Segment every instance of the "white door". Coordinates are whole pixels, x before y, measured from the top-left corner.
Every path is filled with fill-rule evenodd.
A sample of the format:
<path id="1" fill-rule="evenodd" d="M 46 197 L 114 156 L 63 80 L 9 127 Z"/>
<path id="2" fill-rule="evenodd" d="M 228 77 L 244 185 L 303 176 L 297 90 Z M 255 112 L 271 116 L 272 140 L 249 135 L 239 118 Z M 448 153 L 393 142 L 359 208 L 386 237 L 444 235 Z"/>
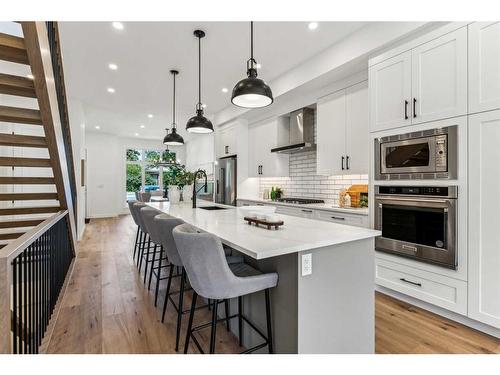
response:
<path id="1" fill-rule="evenodd" d="M 498 222 L 498 214 L 500 210 L 499 190 L 500 182 L 500 110 L 473 115 L 469 119 L 469 209 L 469 242 L 468 246 L 469 258 L 468 296 L 469 300 L 469 316 L 484 323 L 500 328 L 500 232 Z"/>
<path id="2" fill-rule="evenodd" d="M 345 90 L 341 90 L 319 100 L 317 106 L 317 173 L 321 175 L 335 175 L 344 174 L 346 169 L 346 159 L 345 146 L 346 136 L 345 132 L 346 128 L 346 99 Z"/>
<path id="3" fill-rule="evenodd" d="M 258 142 L 261 161 L 260 174 L 261 177 L 284 177 L 289 176 L 289 155 L 280 153 L 271 153 L 271 149 L 278 146 L 278 122 L 276 118 L 259 125 L 260 131 Z"/>
<path id="4" fill-rule="evenodd" d="M 412 111 L 412 124 L 448 118 L 466 114 L 467 108 L 467 28 L 464 27 L 417 47 L 412 50 L 412 97 L 411 101 Z"/>
<path id="5" fill-rule="evenodd" d="M 262 163 L 260 147 L 259 143 L 263 135 L 262 127 L 258 125 L 250 125 L 248 131 L 248 138 L 249 142 L 248 149 L 248 177 L 260 177 L 260 166 Z"/>
<path id="6" fill-rule="evenodd" d="M 389 129 L 411 124 L 411 112 L 410 108 L 411 92 L 411 51 L 408 51 L 373 66 L 369 68 L 370 106 L 370 128 L 372 132 Z"/>
<path id="7" fill-rule="evenodd" d="M 469 25 L 469 112 L 472 113 L 496 109 L 500 108 L 500 22 L 477 22 Z"/>
<path id="8" fill-rule="evenodd" d="M 350 87 L 346 89 L 346 170 L 347 174 L 368 174 L 369 168 L 369 124 L 368 101 L 368 87 L 366 81 Z"/>

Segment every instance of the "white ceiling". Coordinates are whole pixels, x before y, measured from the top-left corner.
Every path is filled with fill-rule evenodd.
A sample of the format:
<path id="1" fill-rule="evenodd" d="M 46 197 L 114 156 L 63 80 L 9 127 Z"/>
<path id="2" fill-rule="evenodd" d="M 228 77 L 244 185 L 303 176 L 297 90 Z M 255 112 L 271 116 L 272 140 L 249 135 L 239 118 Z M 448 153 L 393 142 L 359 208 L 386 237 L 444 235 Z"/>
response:
<path id="1" fill-rule="evenodd" d="M 172 80 L 169 70 L 175 68 L 181 72 L 177 77 L 177 123 L 181 134 L 185 135 L 184 128 L 187 119 L 193 115 L 197 97 L 197 39 L 192 35 L 195 29 L 202 29 L 208 34 L 202 41 L 202 101 L 207 104 L 206 114 L 211 115 L 230 105 L 231 90 L 235 83 L 244 77 L 246 72 L 246 61 L 249 56 L 249 22 L 125 22 L 123 31 L 114 29 L 109 22 L 60 22 L 60 30 L 62 43 L 66 84 L 69 97 L 81 100 L 84 105 L 87 129 L 93 130 L 97 124 L 101 127 L 100 131 L 132 137 L 137 132 L 141 138 L 158 138 L 164 136 L 164 127 L 170 127 L 172 120 Z M 255 58 L 262 66 L 258 76 L 269 82 L 315 55 L 364 26 L 364 22 L 322 22 L 315 31 L 308 30 L 308 22 L 255 22 Z M 109 63 L 117 63 L 118 69 L 114 72 L 107 67 Z M 106 91 L 109 86 L 117 91 L 113 95 Z M 222 93 L 222 87 L 229 88 L 229 93 Z M 150 113 L 155 116 L 151 119 L 147 118 Z"/>

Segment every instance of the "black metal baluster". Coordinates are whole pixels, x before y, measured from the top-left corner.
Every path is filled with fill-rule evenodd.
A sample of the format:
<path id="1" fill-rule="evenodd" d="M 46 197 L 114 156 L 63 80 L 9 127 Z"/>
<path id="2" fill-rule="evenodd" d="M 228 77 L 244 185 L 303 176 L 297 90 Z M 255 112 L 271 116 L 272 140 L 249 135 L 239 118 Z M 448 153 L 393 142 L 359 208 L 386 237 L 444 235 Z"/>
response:
<path id="1" fill-rule="evenodd" d="M 18 282 L 17 280 L 18 288 L 18 310 L 17 314 L 18 320 L 18 330 L 17 334 L 18 338 L 18 353 L 22 353 L 22 326 L 23 322 L 22 315 L 22 253 L 17 257 L 18 277 Z"/>
<path id="2" fill-rule="evenodd" d="M 33 245 L 28 246 L 29 260 L 29 278 L 28 282 L 29 290 L 29 313 L 30 319 L 29 338 L 30 354 L 34 354 L 34 334 L 33 336 L 35 318 L 34 309 L 34 289 L 33 285 L 34 281 L 34 263 L 33 259 L 34 253 L 34 249 Z"/>
<path id="3" fill-rule="evenodd" d="M 13 354 L 17 354 L 17 258 L 14 258 L 12 262 L 13 272 L 13 284 L 13 315 L 12 328 L 13 336 L 13 340 L 12 344 Z"/>
<path id="4" fill-rule="evenodd" d="M 28 314 L 27 297 L 28 293 L 27 282 L 27 253 L 25 249 L 23 252 L 23 306 L 24 324 L 23 329 L 24 349 L 24 353 L 28 353 L 28 339 L 27 335 L 28 331 Z"/>

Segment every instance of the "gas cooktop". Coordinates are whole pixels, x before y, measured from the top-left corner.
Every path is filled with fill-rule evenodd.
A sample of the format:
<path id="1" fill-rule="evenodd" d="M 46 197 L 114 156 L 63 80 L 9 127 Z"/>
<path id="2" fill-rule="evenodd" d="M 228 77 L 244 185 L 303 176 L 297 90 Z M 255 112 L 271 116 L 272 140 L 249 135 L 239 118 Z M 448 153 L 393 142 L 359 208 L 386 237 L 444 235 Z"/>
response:
<path id="1" fill-rule="evenodd" d="M 301 198 L 288 197 L 286 198 L 280 198 L 276 200 L 279 202 L 296 204 L 309 204 L 320 203 L 324 203 L 324 200 L 317 199 Z"/>

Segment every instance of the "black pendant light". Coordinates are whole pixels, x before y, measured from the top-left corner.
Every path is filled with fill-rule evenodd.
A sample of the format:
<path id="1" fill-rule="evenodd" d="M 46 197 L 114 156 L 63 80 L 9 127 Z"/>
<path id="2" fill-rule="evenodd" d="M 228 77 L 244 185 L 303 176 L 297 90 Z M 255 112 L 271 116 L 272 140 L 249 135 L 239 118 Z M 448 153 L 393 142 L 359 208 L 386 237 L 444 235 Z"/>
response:
<path id="1" fill-rule="evenodd" d="M 189 119 L 186 125 L 186 130 L 191 133 L 210 133 L 214 131 L 213 125 L 210 120 L 203 116 L 203 105 L 201 101 L 201 38 L 205 37 L 205 32 L 201 30 L 195 30 L 194 34 L 198 39 L 199 49 L 198 47 L 199 60 L 198 58 L 199 67 L 198 71 L 199 75 L 198 96 L 198 102 L 196 106 L 196 115 Z"/>
<path id="2" fill-rule="evenodd" d="M 273 103 L 273 97 L 271 89 L 262 79 L 257 78 L 257 63 L 253 56 L 253 22 L 250 22 L 251 45 L 250 58 L 247 62 L 247 78 L 243 79 L 236 84 L 232 92 L 232 103 L 237 106 L 247 108 L 256 108 L 265 107 Z"/>
<path id="3" fill-rule="evenodd" d="M 173 117 L 172 130 L 169 134 L 167 128 L 167 134 L 164 138 L 163 143 L 166 145 L 183 145 L 184 143 L 183 137 L 177 133 L 176 124 L 176 118 L 175 113 L 176 105 L 175 107 L 176 101 L 176 75 L 180 73 L 176 70 L 171 70 L 170 72 L 173 76 Z"/>

